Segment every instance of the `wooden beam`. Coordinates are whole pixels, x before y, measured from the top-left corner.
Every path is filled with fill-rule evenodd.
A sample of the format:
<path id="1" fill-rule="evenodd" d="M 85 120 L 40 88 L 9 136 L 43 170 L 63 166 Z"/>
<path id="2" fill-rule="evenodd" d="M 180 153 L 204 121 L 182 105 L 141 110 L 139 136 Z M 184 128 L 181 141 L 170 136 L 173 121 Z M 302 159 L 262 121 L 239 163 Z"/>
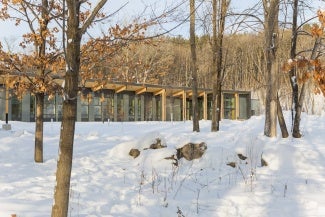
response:
<path id="1" fill-rule="evenodd" d="M 174 97 L 182 95 L 184 91 L 182 90 L 179 91 L 172 94 L 173 98 Z"/>
<path id="2" fill-rule="evenodd" d="M 138 89 L 135 91 L 135 94 L 138 95 L 147 91 L 147 87 L 142 87 Z"/>
<path id="3" fill-rule="evenodd" d="M 105 86 L 102 84 L 99 85 L 91 87 L 91 89 L 94 93 L 95 92 L 103 88 Z"/>
<path id="4" fill-rule="evenodd" d="M 207 94 L 206 91 L 201 91 L 203 92 L 198 93 L 198 97 L 202 97 L 203 95 L 203 97 Z"/>
<path id="5" fill-rule="evenodd" d="M 161 89 L 155 92 L 154 93 L 155 97 L 157 95 L 160 95 L 164 93 L 165 91 L 165 89 Z"/>
<path id="6" fill-rule="evenodd" d="M 119 87 L 115 89 L 115 93 L 119 93 L 125 90 L 126 90 L 127 86 L 125 85 L 120 87 Z"/>

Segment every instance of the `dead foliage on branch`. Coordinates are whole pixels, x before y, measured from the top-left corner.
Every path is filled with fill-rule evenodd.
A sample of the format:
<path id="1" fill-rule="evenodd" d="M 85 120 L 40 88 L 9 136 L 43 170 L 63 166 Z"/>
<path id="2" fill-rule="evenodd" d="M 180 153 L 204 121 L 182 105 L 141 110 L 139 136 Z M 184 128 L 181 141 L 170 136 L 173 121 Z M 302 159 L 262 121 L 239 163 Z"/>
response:
<path id="1" fill-rule="evenodd" d="M 320 58 L 319 54 L 316 59 L 311 59 L 304 56 L 299 56 L 294 59 L 290 59 L 285 63 L 283 64 L 282 69 L 284 72 L 288 72 L 294 69 L 298 71 L 297 78 L 298 83 L 304 83 L 311 79 L 317 84 L 314 93 L 318 94 L 322 93 L 325 97 L 325 72 L 324 65 Z M 311 35 L 316 39 L 324 36 L 325 20 L 325 11 L 319 10 L 317 14 L 318 16 L 319 23 L 313 25 L 310 31 Z"/>

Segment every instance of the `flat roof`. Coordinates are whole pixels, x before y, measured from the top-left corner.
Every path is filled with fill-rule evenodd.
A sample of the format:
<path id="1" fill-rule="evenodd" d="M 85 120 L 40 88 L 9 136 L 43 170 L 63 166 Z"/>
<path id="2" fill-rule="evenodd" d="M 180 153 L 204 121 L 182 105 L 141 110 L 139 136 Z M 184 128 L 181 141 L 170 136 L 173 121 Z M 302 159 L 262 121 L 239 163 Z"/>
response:
<path id="1" fill-rule="evenodd" d="M 120 82 L 113 82 L 109 81 L 105 82 L 98 82 L 94 80 L 90 80 L 86 82 L 84 87 L 89 88 L 94 92 L 101 90 L 113 90 L 116 94 L 124 91 L 128 91 L 135 92 L 135 94 L 149 93 L 153 93 L 155 95 L 160 95 L 164 93 L 168 96 L 181 97 L 185 93 L 187 98 L 188 97 L 192 96 L 193 92 L 191 87 L 178 87 L 166 85 L 159 85 L 142 83 Z M 212 88 L 198 88 L 198 96 L 202 96 L 205 94 L 212 94 Z M 234 90 L 222 90 L 223 93 L 250 93 L 250 91 Z M 5 84 L 5 80 L 8 75 L 0 75 L 0 84 Z M 61 85 L 64 79 L 58 78 L 54 81 Z"/>

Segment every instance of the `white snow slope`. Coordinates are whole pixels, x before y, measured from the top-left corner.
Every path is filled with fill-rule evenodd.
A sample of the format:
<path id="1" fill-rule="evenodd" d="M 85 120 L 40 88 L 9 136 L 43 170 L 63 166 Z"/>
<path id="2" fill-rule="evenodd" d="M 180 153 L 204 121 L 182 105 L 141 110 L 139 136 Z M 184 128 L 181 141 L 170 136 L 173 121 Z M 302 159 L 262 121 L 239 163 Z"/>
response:
<path id="1" fill-rule="evenodd" d="M 201 133 L 192 132 L 192 122 L 152 122 L 104 123 L 85 122 L 76 124 L 69 210 L 69 217 L 137 217 L 168 217 L 172 216 L 187 217 L 199 216 L 204 217 L 249 217 L 308 217 L 325 216 L 325 116 L 310 116 L 303 114 L 301 126 L 304 136 L 300 139 L 288 138 L 283 140 L 280 135 L 276 138 L 263 137 L 264 117 L 253 117 L 246 121 L 238 121 L 222 120 L 220 132 L 214 133 L 210 132 L 210 121 L 200 121 Z M 34 142 L 34 123 L 11 122 L 12 131 L 0 130 L 0 217 L 10 217 L 13 213 L 20 217 L 50 217 L 55 183 L 55 175 L 58 151 L 60 123 L 45 123 L 44 134 L 44 164 L 37 164 L 33 162 Z M 206 142 L 208 149 L 202 158 L 191 161 L 180 159 L 178 167 L 172 165 L 172 161 L 163 159 L 176 153 L 176 149 L 189 142 L 197 143 Z M 152 150 L 142 150 L 154 142 L 159 137 L 168 148 Z M 140 156 L 134 159 L 128 155 L 131 148 L 138 148 L 141 152 Z M 268 164 L 265 168 L 261 166 L 261 154 Z M 239 160 L 238 153 L 248 156 L 247 160 Z M 237 163 L 235 168 L 226 164 L 231 162 Z M 286 122 L 290 130 L 290 121 Z"/>

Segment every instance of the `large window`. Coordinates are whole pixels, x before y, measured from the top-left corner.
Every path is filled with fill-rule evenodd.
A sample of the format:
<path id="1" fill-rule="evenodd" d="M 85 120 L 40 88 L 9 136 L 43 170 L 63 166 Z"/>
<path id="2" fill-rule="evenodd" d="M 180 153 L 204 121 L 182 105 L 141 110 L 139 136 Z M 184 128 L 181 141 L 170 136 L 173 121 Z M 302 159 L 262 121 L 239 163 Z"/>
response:
<path id="1" fill-rule="evenodd" d="M 145 115 L 144 119 L 147 121 L 152 121 L 153 119 L 153 115 L 152 108 L 153 110 L 152 99 L 152 94 L 145 94 L 144 97 L 144 117 Z"/>
<path id="2" fill-rule="evenodd" d="M 249 94 L 239 94 L 239 119 L 248 119 L 250 115 L 249 106 L 249 101 L 250 97 Z"/>
<path id="3" fill-rule="evenodd" d="M 62 119 L 62 111 L 63 103 L 63 99 L 62 97 L 57 95 L 56 100 L 56 109 L 57 115 L 56 113 L 57 117 L 57 121 L 61 121 Z"/>
<path id="4" fill-rule="evenodd" d="M 92 97 L 91 93 L 84 93 L 81 97 L 81 121 L 89 121 L 89 101 L 93 100 L 92 99 Z"/>
<path id="5" fill-rule="evenodd" d="M 129 94 L 129 111 L 128 113 L 129 121 L 134 121 L 135 119 L 135 96 L 133 94 Z"/>
<path id="6" fill-rule="evenodd" d="M 44 114 L 43 118 L 44 116 L 44 121 L 53 121 L 55 120 L 56 112 L 56 107 L 55 109 L 56 102 L 55 97 L 51 98 L 50 98 L 47 96 L 45 96 L 44 99 Z"/>
<path id="7" fill-rule="evenodd" d="M 213 94 L 208 94 L 207 99 L 207 108 L 208 112 L 207 110 L 208 116 L 208 120 L 211 120 L 212 119 L 212 115 L 213 101 Z"/>
<path id="8" fill-rule="evenodd" d="M 224 118 L 227 119 L 236 119 L 236 107 L 235 94 L 225 93 L 224 96 Z"/>
<path id="9" fill-rule="evenodd" d="M 22 104 L 20 100 L 18 99 L 16 98 L 18 97 L 13 96 L 11 99 L 11 120 L 16 121 L 21 121 L 22 119 Z"/>
<path id="10" fill-rule="evenodd" d="M 102 114 L 104 122 L 105 121 L 114 121 L 114 92 L 109 90 L 103 90 L 101 94 L 102 110 Z"/>
<path id="11" fill-rule="evenodd" d="M 123 94 L 118 93 L 117 96 L 117 121 L 124 121 L 124 105 Z"/>
<path id="12" fill-rule="evenodd" d="M 162 104 L 161 95 L 159 95 L 155 97 L 156 101 L 156 112 L 155 119 L 153 120 L 159 121 L 161 120 L 162 106 Z"/>
<path id="13" fill-rule="evenodd" d="M 103 121 L 102 115 L 101 100 L 100 101 L 101 94 L 96 92 L 97 93 L 94 93 L 93 101 L 92 103 L 94 111 L 94 120 L 97 121 Z"/>
<path id="14" fill-rule="evenodd" d="M 192 118 L 192 100 L 190 99 L 186 99 L 186 120 L 191 120 Z"/>
<path id="15" fill-rule="evenodd" d="M 30 121 L 33 122 L 35 121 L 35 112 L 36 110 L 35 105 L 36 107 L 35 101 L 35 97 L 36 96 L 32 95 L 30 97 Z"/>
<path id="16" fill-rule="evenodd" d="M 136 117 L 136 121 L 141 121 L 141 98 L 142 97 L 138 96 L 136 97 L 135 98 L 136 102 L 137 100 L 137 107 L 135 109 Z"/>

